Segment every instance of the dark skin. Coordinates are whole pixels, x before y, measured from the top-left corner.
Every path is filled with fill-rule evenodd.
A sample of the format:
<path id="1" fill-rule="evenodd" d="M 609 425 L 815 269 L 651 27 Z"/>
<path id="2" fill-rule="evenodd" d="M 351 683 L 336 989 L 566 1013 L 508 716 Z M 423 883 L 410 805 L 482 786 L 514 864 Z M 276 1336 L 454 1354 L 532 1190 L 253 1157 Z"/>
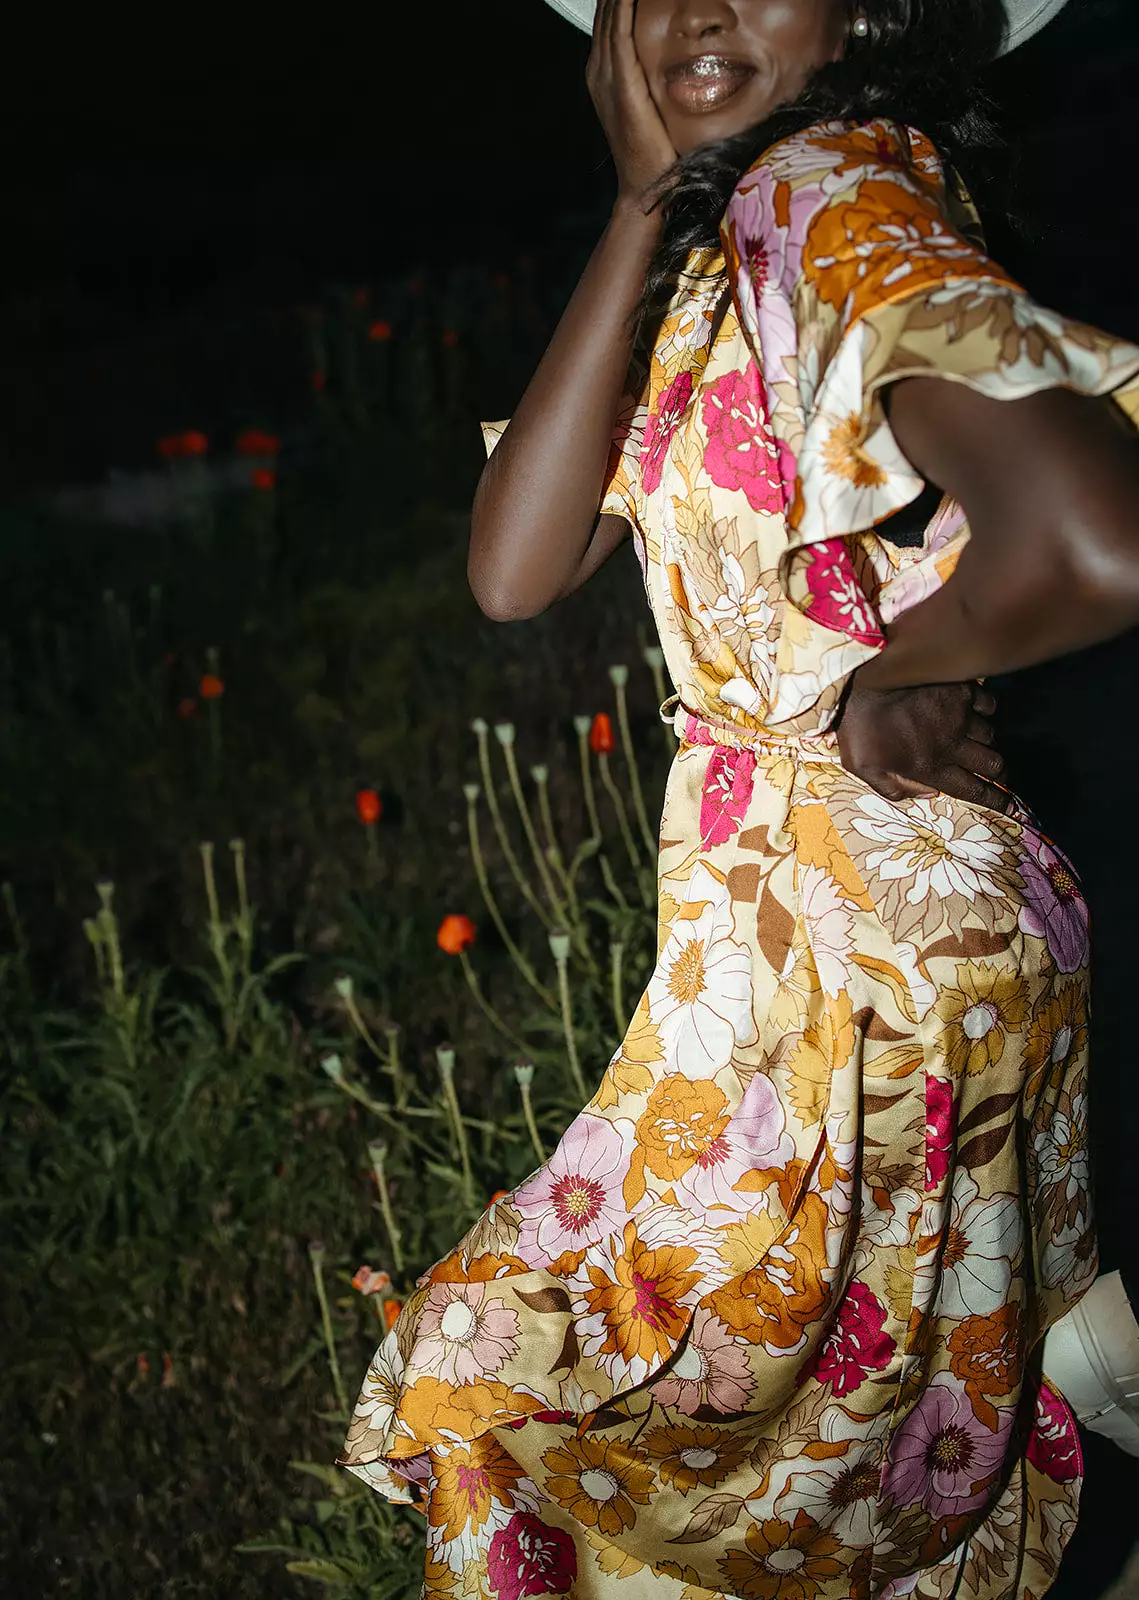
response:
<path id="1" fill-rule="evenodd" d="M 1139 622 L 1139 458 L 1108 404 L 1060 390 L 1002 403 L 934 377 L 896 382 L 888 396 L 891 423 L 900 446 L 919 474 L 962 503 L 973 535 L 947 585 L 892 624 L 887 648 L 852 676 L 838 730 L 843 765 L 891 800 L 938 792 L 1002 810 L 1008 804 L 988 722 L 995 703 L 976 681 L 1095 644 Z M 473 511 L 469 571 L 473 593 L 488 615 L 505 620 L 535 615 L 588 580 L 631 532 L 625 520 L 596 513 L 632 344 L 630 319 L 659 236 L 660 219 L 650 206 L 655 184 L 681 154 L 754 125 L 797 94 L 816 68 L 851 47 L 843 0 L 599 0 L 588 72 L 589 89 L 613 153 L 619 187 L 611 218 L 514 417 L 482 476 Z M 669 84 L 685 63 L 704 55 L 725 61 L 737 87 L 721 104 L 692 107 Z"/>

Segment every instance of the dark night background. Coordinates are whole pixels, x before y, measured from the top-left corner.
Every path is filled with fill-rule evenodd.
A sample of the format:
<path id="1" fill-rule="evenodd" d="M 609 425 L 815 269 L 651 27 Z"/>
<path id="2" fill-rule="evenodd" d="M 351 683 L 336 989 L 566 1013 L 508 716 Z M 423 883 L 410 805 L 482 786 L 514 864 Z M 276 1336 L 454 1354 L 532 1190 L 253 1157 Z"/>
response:
<path id="1" fill-rule="evenodd" d="M 283 8 L 239 17 L 182 14 L 128 26 L 96 15 L 68 28 L 64 52 L 51 15 L 9 44 L 2 108 L 5 242 L 0 269 L 0 481 L 4 502 L 153 465 L 156 436 L 210 423 L 219 396 L 273 397 L 269 424 L 285 430 L 312 399 L 285 319 L 332 284 L 367 284 L 459 261 L 509 265 L 528 253 L 584 247 L 587 228 L 604 215 L 610 168 L 582 83 L 587 43 L 536 0 L 444 0 L 328 13 Z M 992 75 L 1009 142 L 988 217 L 993 251 L 1047 303 L 1139 339 L 1139 120 L 1139 9 L 1134 0 L 1072 0 L 1065 15 Z M 1109 1265 L 1134 1246 L 1136 1115 L 1132 1006 L 1137 876 L 1129 840 L 1139 777 L 1135 703 L 1139 642 L 1133 638 L 1023 676 L 1003 688 L 1004 741 L 1029 800 L 1082 866 L 1098 923 L 1096 1059 L 1099 1177 Z M 1066 1594 L 1095 1595 L 1135 1532 L 1118 1512 L 1139 1503 L 1139 1463 L 1095 1448 Z"/>

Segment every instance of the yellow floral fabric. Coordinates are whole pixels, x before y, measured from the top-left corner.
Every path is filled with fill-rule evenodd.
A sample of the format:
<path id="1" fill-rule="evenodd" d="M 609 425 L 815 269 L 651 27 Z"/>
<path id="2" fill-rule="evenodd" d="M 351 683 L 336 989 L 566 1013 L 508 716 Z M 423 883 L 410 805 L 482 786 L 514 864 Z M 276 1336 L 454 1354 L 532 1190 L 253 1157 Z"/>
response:
<path id="1" fill-rule="evenodd" d="M 841 768 L 831 726 L 846 677 L 883 643 L 888 622 L 944 582 L 968 533 L 959 507 L 943 504 L 918 549 L 898 549 L 874 529 L 923 487 L 891 436 L 881 390 L 906 373 L 934 373 L 1006 399 L 1059 383 L 1133 407 L 1139 350 L 1038 307 L 981 252 L 971 214 L 921 134 L 879 122 L 815 127 L 772 148 L 740 182 L 723 219 L 722 254 L 692 263 L 618 424 L 603 509 L 629 518 L 678 700 L 679 751 L 668 782 L 661 831 L 658 965 L 594 1097 L 544 1166 L 490 1209 L 448 1257 L 426 1272 L 367 1374 L 342 1461 L 386 1496 L 426 1503 L 428 1554 L 424 1594 L 506 1600 L 542 1595 L 811 1600 L 1028 1600 L 1048 1590 L 1076 1515 L 1081 1459 L 1070 1411 L 1037 1369 L 1042 1333 L 1081 1296 L 1096 1271 L 1086 1155 L 1087 914 L 1073 870 L 1022 811 L 1011 818 L 944 797 L 893 804 Z"/>

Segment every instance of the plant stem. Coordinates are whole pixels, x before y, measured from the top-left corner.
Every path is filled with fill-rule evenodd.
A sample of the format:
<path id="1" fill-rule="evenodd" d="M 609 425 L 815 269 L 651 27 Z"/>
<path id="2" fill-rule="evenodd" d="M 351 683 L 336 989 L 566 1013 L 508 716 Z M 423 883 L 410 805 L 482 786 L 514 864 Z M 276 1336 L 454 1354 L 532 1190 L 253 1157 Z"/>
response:
<path id="1" fill-rule="evenodd" d="M 407 1089 L 401 1069 L 399 1046 L 399 1028 L 391 1024 L 386 1030 L 388 1050 L 387 1070 L 393 1082 L 393 1089 L 397 1108 L 402 1111 L 406 1108 Z"/>
<path id="2" fill-rule="evenodd" d="M 402 1272 L 404 1264 L 402 1245 L 402 1234 L 394 1215 L 388 1190 L 385 1167 L 386 1155 L 386 1145 L 381 1141 L 373 1141 L 368 1145 L 369 1155 L 378 1192 L 379 1206 L 389 1238 L 393 1260 L 397 1273 Z"/>
<path id="3" fill-rule="evenodd" d="M 345 1418 L 350 1413 L 339 1362 L 323 1273 L 324 1246 L 315 1243 L 309 1245 L 309 1258 L 320 1309 L 322 1327 L 330 1371 L 339 1408 Z"/>
<path id="4" fill-rule="evenodd" d="M 640 856 L 633 837 L 623 799 L 612 775 L 607 754 L 601 752 L 598 756 L 598 764 L 604 786 L 613 804 L 621 834 L 634 870 L 639 874 L 641 865 Z"/>
<path id="5" fill-rule="evenodd" d="M 649 824 L 644 799 L 636 753 L 629 723 L 626 693 L 627 669 L 610 668 L 610 676 L 614 686 L 619 728 L 628 771 L 634 809 L 650 858 L 654 855 L 657 849 L 657 843 Z"/>
<path id="6" fill-rule="evenodd" d="M 444 1096 L 449 1112 L 457 1143 L 462 1173 L 464 1198 L 469 1206 L 475 1206 L 475 1195 L 468 1143 L 453 1078 L 454 1064 L 454 1051 L 447 1047 L 440 1047 L 435 1051 L 443 1086 Z"/>
<path id="7" fill-rule="evenodd" d="M 500 937 L 523 978 L 552 1012 L 557 1010 L 554 996 L 538 979 L 530 964 L 508 932 L 489 883 L 479 835 L 475 800 L 468 798 L 468 830 L 471 854 L 482 896 Z"/>
<path id="8" fill-rule="evenodd" d="M 474 724 L 478 745 L 478 754 L 484 789 L 498 843 L 510 871 L 520 891 L 531 908 L 547 928 L 552 927 L 554 919 L 544 906 L 523 872 L 513 849 L 498 800 L 490 759 L 486 723 L 478 718 Z"/>
<path id="9" fill-rule="evenodd" d="M 543 890 L 558 922 L 567 923 L 566 909 L 558 893 L 549 866 L 540 848 L 529 809 L 521 783 L 512 738 L 506 739 L 500 738 L 511 791 Z"/>
<path id="10" fill-rule="evenodd" d="M 567 958 L 564 953 L 556 957 L 556 964 L 561 1015 L 570 1068 L 576 1090 L 583 1103 L 589 1098 L 578 1055 L 574 1030 Z"/>
<path id="11" fill-rule="evenodd" d="M 519 1086 L 523 1107 L 523 1115 L 533 1148 L 540 1166 L 546 1161 L 546 1154 L 537 1125 L 532 1104 L 531 1088 L 535 1069 L 531 1064 L 517 1064 L 514 1069 L 516 1080 Z"/>
<path id="12" fill-rule="evenodd" d="M 470 961 L 467 951 L 463 949 L 459 953 L 465 977 L 474 999 L 493 1027 L 506 1039 L 519 1050 L 525 1052 L 528 1048 L 523 1040 L 511 1030 L 497 1011 L 484 996 L 476 973 Z"/>
<path id="13" fill-rule="evenodd" d="M 623 1035 L 628 1025 L 623 994 L 623 942 L 614 940 L 610 945 L 610 962 L 611 996 L 614 1018 L 619 1032 Z"/>
<path id="14" fill-rule="evenodd" d="M 579 755 L 583 794 L 592 837 L 600 843 L 602 836 L 592 777 L 589 742 L 590 719 L 583 717 L 576 719 L 575 723 L 578 733 Z"/>

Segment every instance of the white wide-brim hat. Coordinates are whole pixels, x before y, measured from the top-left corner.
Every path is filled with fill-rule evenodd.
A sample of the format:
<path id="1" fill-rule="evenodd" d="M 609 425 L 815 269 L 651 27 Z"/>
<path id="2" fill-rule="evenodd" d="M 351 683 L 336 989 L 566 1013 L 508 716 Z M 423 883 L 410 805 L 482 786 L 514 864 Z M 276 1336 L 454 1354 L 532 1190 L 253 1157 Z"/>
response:
<path id="1" fill-rule="evenodd" d="M 1066 0 L 1004 0 L 1008 21 L 1008 30 L 1004 47 L 1005 52 L 1014 49 L 1025 42 L 1055 17 L 1066 4 Z M 584 31 L 592 31 L 596 0 L 546 0 L 554 9 Z"/>

